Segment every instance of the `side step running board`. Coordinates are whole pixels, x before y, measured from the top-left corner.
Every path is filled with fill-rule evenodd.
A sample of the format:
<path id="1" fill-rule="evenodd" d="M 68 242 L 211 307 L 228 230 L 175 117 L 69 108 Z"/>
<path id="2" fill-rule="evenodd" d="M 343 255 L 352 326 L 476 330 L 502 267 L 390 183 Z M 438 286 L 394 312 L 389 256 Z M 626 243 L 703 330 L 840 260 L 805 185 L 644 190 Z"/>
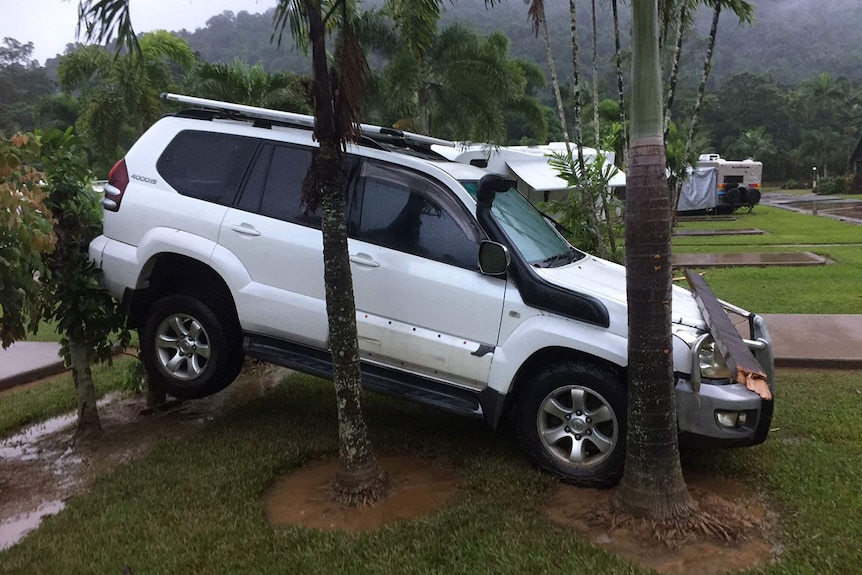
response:
<path id="1" fill-rule="evenodd" d="M 361 367 L 363 388 L 429 405 L 462 415 L 481 417 L 486 416 L 482 399 L 491 398 L 487 392 L 500 396 L 491 390 L 475 392 L 449 386 L 433 380 L 387 368 L 362 362 Z M 266 336 L 247 334 L 244 339 L 244 347 L 246 354 L 257 359 L 305 373 L 329 379 L 333 379 L 333 373 L 330 352 Z M 487 415 L 494 413 L 493 420 L 487 421 L 494 427 L 498 416 L 496 405 Z"/>

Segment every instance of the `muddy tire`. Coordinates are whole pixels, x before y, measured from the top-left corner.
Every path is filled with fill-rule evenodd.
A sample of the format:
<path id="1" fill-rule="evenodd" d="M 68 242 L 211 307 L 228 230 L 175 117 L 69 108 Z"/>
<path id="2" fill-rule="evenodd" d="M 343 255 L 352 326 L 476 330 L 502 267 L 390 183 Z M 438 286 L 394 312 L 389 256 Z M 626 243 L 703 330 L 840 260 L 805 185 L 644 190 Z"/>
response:
<path id="1" fill-rule="evenodd" d="M 567 482 L 584 487 L 610 487 L 617 484 L 622 475 L 625 456 L 626 396 L 622 381 L 611 371 L 591 364 L 566 362 L 546 367 L 525 383 L 519 395 L 516 412 L 519 439 L 536 464 Z"/>
<path id="2" fill-rule="evenodd" d="M 241 332 L 232 314 L 220 309 L 216 302 L 208 302 L 193 295 L 174 293 L 155 302 L 148 311 L 146 320 L 140 333 L 141 355 L 151 384 L 172 396 L 184 399 L 202 398 L 222 390 L 236 378 L 242 366 Z"/>

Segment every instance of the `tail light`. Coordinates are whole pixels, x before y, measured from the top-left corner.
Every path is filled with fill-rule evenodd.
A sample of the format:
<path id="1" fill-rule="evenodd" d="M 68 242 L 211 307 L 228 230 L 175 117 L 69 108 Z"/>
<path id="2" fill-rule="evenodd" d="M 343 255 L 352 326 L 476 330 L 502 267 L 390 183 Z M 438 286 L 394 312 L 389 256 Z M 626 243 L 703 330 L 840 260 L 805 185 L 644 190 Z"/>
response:
<path id="1" fill-rule="evenodd" d="M 122 199 L 129 182 L 129 178 L 125 160 L 121 158 L 113 167 L 109 172 L 108 181 L 104 188 L 105 197 L 102 201 L 102 205 L 105 210 L 116 212 L 119 210 Z"/>
<path id="2" fill-rule="evenodd" d="M 751 183 L 750 182 L 749 187 L 756 189 L 758 189 L 762 186 L 761 185 L 760 183 Z"/>
<path id="3" fill-rule="evenodd" d="M 724 183 L 719 183 L 718 185 L 718 189 L 720 190 L 724 190 L 726 186 L 726 184 Z"/>

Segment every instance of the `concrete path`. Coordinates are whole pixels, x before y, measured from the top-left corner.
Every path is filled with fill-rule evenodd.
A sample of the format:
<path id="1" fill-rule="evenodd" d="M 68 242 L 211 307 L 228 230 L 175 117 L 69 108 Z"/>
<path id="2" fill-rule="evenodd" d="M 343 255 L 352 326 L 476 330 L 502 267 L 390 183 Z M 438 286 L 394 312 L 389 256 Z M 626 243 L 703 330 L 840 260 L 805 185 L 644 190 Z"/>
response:
<path id="1" fill-rule="evenodd" d="M 851 369 L 862 369 L 862 315 L 846 315 L 764 314 L 772 338 L 776 367 L 797 367 Z M 4 350 L 0 347 L 0 390 L 60 373 L 65 369 L 58 355 L 59 347 L 58 343 L 18 342 Z"/>
<path id="2" fill-rule="evenodd" d="M 815 314 L 763 314 L 772 339 L 776 366 L 781 367 L 815 367 L 849 369 L 862 369 L 862 315 Z"/>
<path id="3" fill-rule="evenodd" d="M 64 371 L 63 361 L 59 356 L 60 344 L 51 342 L 25 342 L 13 343 L 9 348 L 5 349 L 0 348 L 0 390 L 8 388 L 59 373 Z"/>
<path id="4" fill-rule="evenodd" d="M 753 253 L 749 252 L 731 253 L 685 253 L 672 255 L 672 264 L 674 268 L 688 267 L 695 268 L 709 268 L 747 266 L 759 267 L 824 265 L 828 262 L 824 257 L 805 251 L 798 252 L 771 252 Z"/>

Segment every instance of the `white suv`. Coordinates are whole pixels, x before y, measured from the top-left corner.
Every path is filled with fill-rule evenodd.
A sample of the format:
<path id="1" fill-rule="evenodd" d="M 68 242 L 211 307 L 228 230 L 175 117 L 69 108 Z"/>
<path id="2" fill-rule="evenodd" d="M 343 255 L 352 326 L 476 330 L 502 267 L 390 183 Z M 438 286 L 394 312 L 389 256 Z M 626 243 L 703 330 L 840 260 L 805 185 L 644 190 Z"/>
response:
<path id="1" fill-rule="evenodd" d="M 609 485 L 618 480 L 623 466 L 626 414 L 627 317 L 624 268 L 573 249 L 532 205 L 504 180 L 473 166 L 448 162 L 429 148 L 440 140 L 364 125 L 364 143 L 348 148 L 351 168 L 346 191 L 348 228 L 364 385 L 368 388 L 484 419 L 496 428 L 503 414 L 512 409 L 523 445 L 539 465 L 581 486 Z M 307 116 L 180 96 L 168 96 L 196 107 L 158 120 L 112 169 L 105 191 L 104 233 L 91 243 L 90 256 L 101 265 L 105 286 L 126 305 L 130 325 L 139 330 L 142 354 L 150 379 L 178 398 L 196 398 L 215 393 L 231 383 L 239 371 L 244 354 L 312 374 L 331 377 L 324 293 L 320 213 L 309 213 L 300 202 L 301 187 L 316 148 Z M 676 287 L 673 296 L 674 363 L 680 434 L 716 445 L 753 445 L 767 438 L 773 403 L 732 381 L 691 292 Z M 749 324 L 749 344 L 774 385 L 769 337 L 761 317 L 732 307 Z"/>

